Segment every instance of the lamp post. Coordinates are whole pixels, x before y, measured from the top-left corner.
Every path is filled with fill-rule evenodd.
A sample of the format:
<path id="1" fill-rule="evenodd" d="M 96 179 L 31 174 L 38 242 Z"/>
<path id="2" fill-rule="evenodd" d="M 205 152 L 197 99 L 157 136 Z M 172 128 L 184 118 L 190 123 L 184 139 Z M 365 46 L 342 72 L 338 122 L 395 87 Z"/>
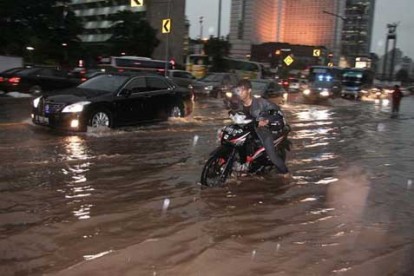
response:
<path id="1" fill-rule="evenodd" d="M 220 39 L 221 33 L 221 20 L 222 4 L 222 0 L 219 0 L 218 16 L 217 36 L 219 40 Z"/>
<path id="2" fill-rule="evenodd" d="M 200 29 L 200 40 L 204 39 L 203 38 L 203 21 L 204 17 L 202 16 L 199 17 Z"/>
<path id="3" fill-rule="evenodd" d="M 31 46 L 27 46 L 26 49 L 27 50 L 29 51 L 29 56 L 31 65 L 33 65 L 33 52 L 35 49 L 35 48 Z"/>
<path id="4" fill-rule="evenodd" d="M 336 18 L 335 23 L 335 27 L 333 35 L 334 39 L 333 38 L 334 58 L 335 64 L 338 64 L 340 54 L 341 54 L 340 46 L 340 42 L 341 38 L 338 39 L 338 30 L 339 24 L 338 19 L 340 19 L 344 22 L 346 19 L 346 17 L 340 15 L 335 13 L 330 12 L 323 10 L 323 13 L 326 14 L 333 16 Z"/>

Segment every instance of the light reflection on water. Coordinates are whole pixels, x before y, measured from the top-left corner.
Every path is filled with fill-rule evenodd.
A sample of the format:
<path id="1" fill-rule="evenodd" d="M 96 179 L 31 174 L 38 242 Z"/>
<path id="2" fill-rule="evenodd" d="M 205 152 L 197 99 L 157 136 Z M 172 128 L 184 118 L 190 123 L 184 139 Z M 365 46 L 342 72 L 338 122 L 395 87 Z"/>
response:
<path id="1" fill-rule="evenodd" d="M 153 273 L 171 275 L 270 275 L 279 273 L 290 275 L 329 275 L 347 273 L 354 275 L 381 275 L 381 273 L 366 274 L 354 272 L 363 270 L 365 265 L 379 266 L 388 255 L 395 257 L 390 264 L 394 272 L 412 262 L 410 247 L 405 245 L 412 237 L 413 215 L 412 159 L 408 152 L 413 143 L 409 120 L 392 120 L 372 102 L 368 104 L 355 102 L 351 105 L 338 107 L 293 105 L 287 107 L 288 120 L 291 124 L 293 148 L 288 157 L 288 164 L 294 179 L 285 185 L 276 175 L 240 178 L 223 188 L 202 190 L 197 184 L 203 164 L 215 145 L 216 130 L 228 121 L 224 119 L 221 103 L 217 100 L 217 105 L 213 111 L 207 106 L 192 118 L 198 123 L 175 121 L 123 130 L 111 130 L 104 134 L 66 137 L 40 145 L 49 155 L 35 163 L 45 167 L 40 183 L 52 184 L 56 179 L 47 175 L 47 169 L 59 175 L 60 193 L 56 196 L 51 184 L 32 188 L 42 200 L 43 190 L 52 187 L 53 193 L 48 202 L 52 206 L 60 205 L 58 214 L 65 218 L 69 215 L 73 219 L 54 222 L 55 213 L 42 212 L 48 221 L 47 225 L 19 224 L 16 234 L 6 229 L 1 234 L 18 242 L 8 246 L 19 253 L 14 255 L 12 250 L 5 263 L 17 271 L 31 257 L 34 261 L 30 263 L 42 273 L 52 273 L 70 267 L 65 275 L 98 274 L 102 271 L 111 271 L 113 275 L 145 275 Z M 36 210 L 36 205 L 24 202 L 21 206 Z M 56 151 L 59 162 L 55 165 L 44 161 L 56 159 Z M 10 200 L 10 212 L 14 211 L 14 202 Z M 20 197 L 28 199 L 24 189 Z M 31 250 L 33 240 L 38 251 Z M 52 242 L 41 237 L 42 231 Z M 20 228 L 25 228 L 23 235 L 19 235 Z M 39 264 L 44 260 L 51 265 Z M 50 144 L 58 150 L 50 150 Z M 229 262 L 216 261 L 225 259 Z"/>
<path id="2" fill-rule="evenodd" d="M 70 178 L 66 183 L 67 188 L 64 192 L 65 198 L 71 200 L 66 204 L 73 206 L 73 215 L 80 220 L 89 219 L 93 204 L 87 203 L 87 199 L 93 195 L 94 188 L 92 184 L 88 183 L 87 172 L 91 170 L 92 163 L 88 161 L 94 158 L 94 157 L 90 155 L 85 139 L 78 136 L 68 136 L 63 140 L 66 144 L 65 148 L 66 154 L 61 154 L 61 158 L 66 161 L 67 168 L 62 168 L 62 173 Z"/>

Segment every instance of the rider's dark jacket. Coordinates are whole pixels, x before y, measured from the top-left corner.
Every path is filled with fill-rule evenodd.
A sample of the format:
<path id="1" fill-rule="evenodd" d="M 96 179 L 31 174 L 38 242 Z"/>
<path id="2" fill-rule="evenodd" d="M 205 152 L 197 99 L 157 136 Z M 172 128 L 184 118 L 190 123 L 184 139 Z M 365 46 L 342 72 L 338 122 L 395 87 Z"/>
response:
<path id="1" fill-rule="evenodd" d="M 265 99 L 261 98 L 252 98 L 252 102 L 249 108 L 244 107 L 241 101 L 238 104 L 236 111 L 240 111 L 244 112 L 248 116 L 253 117 L 257 121 L 263 118 L 269 120 L 269 124 L 268 127 L 258 127 L 255 129 L 257 134 L 266 150 L 269 157 L 272 162 L 281 173 L 287 173 L 288 169 L 285 163 L 281 157 L 277 154 L 273 142 L 273 140 L 282 135 L 288 133 L 290 129 L 286 122 L 282 112 L 279 107 L 279 106 Z M 286 144 L 286 149 L 289 150 L 289 143 Z"/>

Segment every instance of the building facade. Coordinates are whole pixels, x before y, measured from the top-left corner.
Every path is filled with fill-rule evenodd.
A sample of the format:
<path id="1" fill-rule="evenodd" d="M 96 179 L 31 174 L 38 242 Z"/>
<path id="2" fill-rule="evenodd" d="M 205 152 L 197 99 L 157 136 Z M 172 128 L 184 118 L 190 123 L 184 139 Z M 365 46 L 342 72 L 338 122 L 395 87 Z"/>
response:
<path id="1" fill-rule="evenodd" d="M 69 6 L 74 11 L 75 15 L 81 18 L 84 26 L 84 31 L 80 38 L 83 43 L 103 44 L 111 37 L 110 29 L 113 22 L 108 20 L 109 16 L 118 12 L 128 10 L 139 13 L 143 13 L 146 18 L 154 29 L 158 30 L 157 36 L 160 41 L 159 45 L 154 52 L 152 58 L 157 59 L 173 58 L 179 62 L 183 60 L 184 39 L 188 30 L 186 27 L 185 14 L 185 0 L 150 0 L 143 0 L 144 6 L 131 7 L 131 0 L 72 0 Z M 162 26 L 162 19 L 170 18 L 172 23 L 171 26 L 171 31 L 168 35 L 161 32 Z"/>
<path id="2" fill-rule="evenodd" d="M 231 56 L 242 58 L 250 54 L 251 45 L 272 42 L 286 43 L 302 45 L 325 46 L 333 55 L 334 64 L 339 64 L 340 55 L 345 57 L 347 66 L 354 66 L 356 57 L 369 57 L 372 36 L 375 0 L 263 0 L 259 1 L 249 0 L 232 0 L 231 12 L 230 41 L 232 45 Z"/>
<path id="3" fill-rule="evenodd" d="M 230 42 L 232 45 L 232 50 L 231 55 L 239 57 L 243 57 L 249 54 L 251 44 L 259 44 L 267 42 L 278 42 L 304 45 L 325 46 L 333 51 L 338 44 L 342 22 L 335 16 L 330 15 L 340 13 L 343 8 L 343 1 L 335 0 L 263 0 L 259 1 L 249 0 L 233 0 L 232 3 L 230 33 Z"/>
<path id="4" fill-rule="evenodd" d="M 341 44 L 341 54 L 347 58 L 349 65 L 353 66 L 357 57 L 369 57 L 370 53 L 375 7 L 375 0 L 346 0 L 346 5 L 344 13 L 344 17 L 345 17 L 342 31 Z"/>

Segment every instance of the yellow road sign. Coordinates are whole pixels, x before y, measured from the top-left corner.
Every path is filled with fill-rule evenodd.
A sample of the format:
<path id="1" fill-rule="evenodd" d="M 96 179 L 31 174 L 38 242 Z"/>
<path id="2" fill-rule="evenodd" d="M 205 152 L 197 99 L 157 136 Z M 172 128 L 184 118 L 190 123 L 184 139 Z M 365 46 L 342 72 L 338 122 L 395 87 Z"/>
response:
<path id="1" fill-rule="evenodd" d="M 287 66 L 291 65 L 294 61 L 294 59 L 289 55 L 283 60 L 284 62 Z"/>
<path id="2" fill-rule="evenodd" d="M 170 33 L 171 31 L 171 19 L 163 19 L 162 22 L 162 33 Z"/>
<path id="3" fill-rule="evenodd" d="M 139 7 L 143 6 L 143 4 L 144 0 L 130 0 L 130 6 L 133 7 Z"/>
<path id="4" fill-rule="evenodd" d="M 319 49 L 314 49 L 313 52 L 313 56 L 316 57 L 320 57 L 321 55 L 321 50 Z"/>

